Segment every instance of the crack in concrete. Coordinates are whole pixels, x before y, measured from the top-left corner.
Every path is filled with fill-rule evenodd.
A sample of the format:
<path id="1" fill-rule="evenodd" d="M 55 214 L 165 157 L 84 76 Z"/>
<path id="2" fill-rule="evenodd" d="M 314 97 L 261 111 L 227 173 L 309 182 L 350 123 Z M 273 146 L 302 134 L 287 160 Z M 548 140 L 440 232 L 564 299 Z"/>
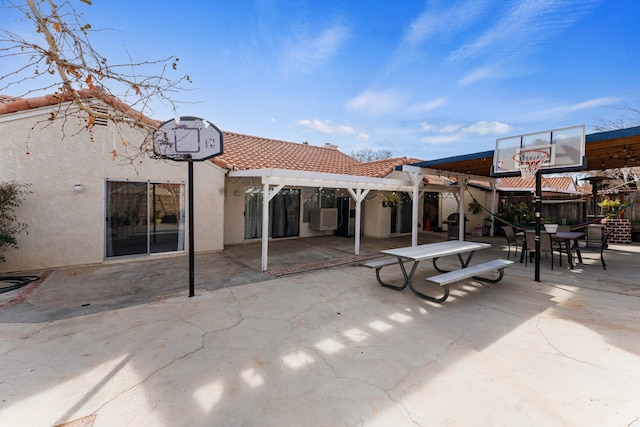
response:
<path id="1" fill-rule="evenodd" d="M 201 330 L 202 332 L 200 346 L 173 359 L 151 372 L 141 380 L 136 383 L 117 393 L 111 398 L 110 398 L 93 411 L 92 411 L 90 415 L 96 414 L 110 404 L 122 396 L 144 384 L 158 373 L 164 370 L 177 362 L 185 359 L 204 349 L 205 347 L 205 340 L 208 333 L 198 326 L 189 322 L 185 322 Z"/>
<path id="2" fill-rule="evenodd" d="M 223 331 L 229 330 L 234 328 L 241 324 L 243 320 L 242 312 L 239 306 L 240 302 L 234 293 L 230 291 L 235 303 L 236 313 L 236 322 L 230 326 L 212 331 L 207 331 L 197 324 L 184 318 L 173 311 L 172 315 L 184 323 L 193 326 L 201 332 L 200 341 L 200 345 L 196 348 L 172 359 L 168 362 L 151 372 L 141 380 L 134 384 L 119 392 L 91 412 L 91 415 L 96 414 L 110 404 L 126 394 L 144 384 L 157 374 L 178 362 L 192 356 L 205 348 L 205 343 L 208 336 Z"/>

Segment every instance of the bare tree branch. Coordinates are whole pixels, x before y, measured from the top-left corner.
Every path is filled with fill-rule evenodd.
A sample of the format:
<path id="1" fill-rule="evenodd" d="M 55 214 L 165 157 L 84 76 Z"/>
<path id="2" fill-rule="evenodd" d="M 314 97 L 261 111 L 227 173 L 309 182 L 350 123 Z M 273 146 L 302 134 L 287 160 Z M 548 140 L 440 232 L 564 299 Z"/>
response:
<path id="1" fill-rule="evenodd" d="M 172 77 L 178 69 L 179 58 L 172 56 L 152 61 L 135 61 L 130 58 L 130 63 L 110 64 L 107 59 L 93 48 L 88 36 L 95 31 L 90 24 L 85 22 L 69 0 L 28 0 L 20 4 L 12 0 L 0 0 L 3 8 L 19 14 L 23 21 L 31 23 L 35 28 L 34 40 L 19 35 L 7 28 L 0 28 L 0 69 L 4 70 L 0 76 L 0 92 L 16 88 L 24 91 L 18 97 L 51 90 L 55 98 L 60 104 L 69 103 L 82 113 L 86 122 L 86 129 L 91 130 L 97 119 L 106 120 L 118 125 L 128 125 L 152 132 L 158 124 L 147 116 L 152 114 L 151 105 L 157 102 L 170 107 L 176 115 L 176 103 L 172 96 L 186 89 L 181 85 L 192 82 L 188 75 Z M 60 107 L 48 120 L 52 121 L 73 113 L 73 109 Z M 135 157 L 139 155 L 136 150 L 146 151 L 148 140 L 140 148 L 131 149 L 129 155 Z M 91 0 L 79 0 L 90 7 Z"/>

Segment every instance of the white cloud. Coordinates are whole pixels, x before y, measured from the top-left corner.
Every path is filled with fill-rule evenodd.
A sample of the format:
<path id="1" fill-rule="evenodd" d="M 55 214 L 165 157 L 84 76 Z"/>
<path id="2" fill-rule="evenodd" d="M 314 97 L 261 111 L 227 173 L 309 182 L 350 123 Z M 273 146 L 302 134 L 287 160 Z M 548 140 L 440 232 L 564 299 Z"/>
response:
<path id="1" fill-rule="evenodd" d="M 511 128 L 508 124 L 497 122 L 480 121 L 473 124 L 462 129 L 463 133 L 467 133 L 484 135 L 491 134 L 503 134 L 511 130 Z"/>
<path id="2" fill-rule="evenodd" d="M 407 28 L 403 37 L 403 42 L 412 47 L 419 45 L 434 35 L 442 33 L 451 33 L 466 27 L 471 23 L 476 20 L 483 11 L 484 7 L 484 2 L 476 0 L 469 0 L 463 4 L 452 2 L 443 2 L 442 4 L 449 5 L 448 9 L 435 10 L 433 2 L 429 2 L 426 9 L 418 15 L 416 19 Z"/>
<path id="3" fill-rule="evenodd" d="M 435 126 L 425 122 L 421 123 L 420 124 L 421 129 L 425 130 L 426 131 L 434 131 L 438 128 Z"/>
<path id="4" fill-rule="evenodd" d="M 500 51 L 505 57 L 529 52 L 537 48 L 540 43 L 556 34 L 571 25 L 582 17 L 596 1 L 594 0 L 565 0 L 556 2 L 538 1 L 523 1 L 511 3 L 513 7 L 500 17 L 497 8 L 494 15 L 499 17 L 494 24 L 476 39 L 462 46 L 452 53 L 450 59 L 455 60 L 464 60 L 471 57 L 480 57 Z M 486 21 L 491 24 L 490 20 Z"/>
<path id="5" fill-rule="evenodd" d="M 453 133 L 458 131 L 461 127 L 461 125 L 455 125 L 451 124 L 453 125 L 446 125 L 441 128 L 440 128 L 439 132 L 444 133 Z"/>
<path id="6" fill-rule="evenodd" d="M 541 115 L 545 116 L 552 115 L 562 114 L 594 108 L 610 105 L 622 102 L 624 98 L 610 97 L 602 97 L 593 99 L 574 104 L 561 106 L 550 109 L 542 112 Z"/>
<path id="7" fill-rule="evenodd" d="M 355 111 L 359 111 L 374 115 L 378 115 L 387 114 L 395 111 L 401 107 L 405 102 L 405 96 L 400 94 L 396 91 L 392 90 L 383 91 L 365 90 L 364 92 L 348 100 L 345 106 L 350 110 Z"/>
<path id="8" fill-rule="evenodd" d="M 321 121 L 317 119 L 309 120 L 303 119 L 298 121 L 298 124 L 313 130 L 328 134 L 340 134 L 351 135 L 355 133 L 355 130 L 351 126 L 343 125 L 336 125 L 332 124 L 330 120 Z"/>
<path id="9" fill-rule="evenodd" d="M 623 101 L 623 98 L 609 97 L 600 97 L 602 98 L 597 98 L 586 101 L 568 106 L 567 109 L 569 111 L 576 111 L 594 108 L 618 103 Z"/>
<path id="10" fill-rule="evenodd" d="M 420 124 L 421 129 L 433 134 L 421 137 L 419 141 L 431 144 L 442 145 L 470 138 L 464 135 L 475 134 L 483 135 L 492 134 L 502 134 L 511 130 L 510 126 L 504 123 L 497 122 L 479 121 L 468 126 L 464 126 L 456 124 L 450 124 L 439 127 L 425 123 Z"/>
<path id="11" fill-rule="evenodd" d="M 365 141 L 369 139 L 371 137 L 365 132 L 360 132 L 356 137 L 356 139 L 363 141 Z"/>
<path id="12" fill-rule="evenodd" d="M 465 86 L 469 84 L 474 83 L 481 80 L 487 80 L 485 79 L 496 78 L 497 74 L 494 67 L 485 67 L 473 71 L 462 78 L 459 82 L 459 86 Z"/>
<path id="13" fill-rule="evenodd" d="M 286 70 L 287 74 L 308 73 L 313 71 L 330 60 L 338 51 L 341 46 L 350 36 L 350 30 L 346 27 L 342 25 L 334 25 L 324 29 L 318 34 L 311 36 L 304 34 L 297 34 L 295 38 L 285 43 L 283 62 Z"/>
<path id="14" fill-rule="evenodd" d="M 460 136 L 456 134 L 457 135 L 441 136 L 429 136 L 421 138 L 420 141 L 432 144 L 446 144 L 454 142 L 459 140 Z"/>
<path id="15" fill-rule="evenodd" d="M 428 112 L 433 110 L 441 106 L 445 103 L 447 99 L 443 97 L 433 100 L 417 104 L 414 105 L 408 108 L 408 112 Z"/>

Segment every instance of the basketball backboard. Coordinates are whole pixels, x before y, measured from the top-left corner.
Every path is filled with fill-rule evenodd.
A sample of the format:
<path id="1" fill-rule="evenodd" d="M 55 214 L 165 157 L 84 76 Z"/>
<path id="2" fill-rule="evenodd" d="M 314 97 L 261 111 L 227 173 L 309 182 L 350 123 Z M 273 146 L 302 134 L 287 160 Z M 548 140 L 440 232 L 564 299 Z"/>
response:
<path id="1" fill-rule="evenodd" d="M 208 159 L 219 155 L 223 153 L 223 134 L 218 128 L 209 122 L 197 117 L 186 116 L 174 121 L 174 119 L 164 122 L 154 134 L 154 151 L 156 155 L 160 157 L 177 161 L 199 161 Z"/>
<path id="2" fill-rule="evenodd" d="M 517 160 L 521 158 L 526 158 L 525 154 L 529 150 L 544 151 L 547 158 L 540 163 L 540 170 L 544 173 L 558 173 L 584 169 L 586 164 L 585 153 L 585 126 L 576 126 L 497 139 L 492 163 L 491 176 L 517 176 L 521 174 Z"/>

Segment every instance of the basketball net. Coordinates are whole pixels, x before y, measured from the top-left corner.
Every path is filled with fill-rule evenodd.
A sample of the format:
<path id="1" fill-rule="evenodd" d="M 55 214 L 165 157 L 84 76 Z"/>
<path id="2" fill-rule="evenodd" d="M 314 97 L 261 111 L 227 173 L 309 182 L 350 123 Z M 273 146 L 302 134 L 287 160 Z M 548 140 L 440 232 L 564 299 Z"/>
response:
<path id="1" fill-rule="evenodd" d="M 544 162 L 549 158 L 549 154 L 545 151 L 531 149 L 533 150 L 526 150 L 518 151 L 513 157 L 518 169 L 520 170 L 522 178 L 529 178 L 534 177 Z"/>

